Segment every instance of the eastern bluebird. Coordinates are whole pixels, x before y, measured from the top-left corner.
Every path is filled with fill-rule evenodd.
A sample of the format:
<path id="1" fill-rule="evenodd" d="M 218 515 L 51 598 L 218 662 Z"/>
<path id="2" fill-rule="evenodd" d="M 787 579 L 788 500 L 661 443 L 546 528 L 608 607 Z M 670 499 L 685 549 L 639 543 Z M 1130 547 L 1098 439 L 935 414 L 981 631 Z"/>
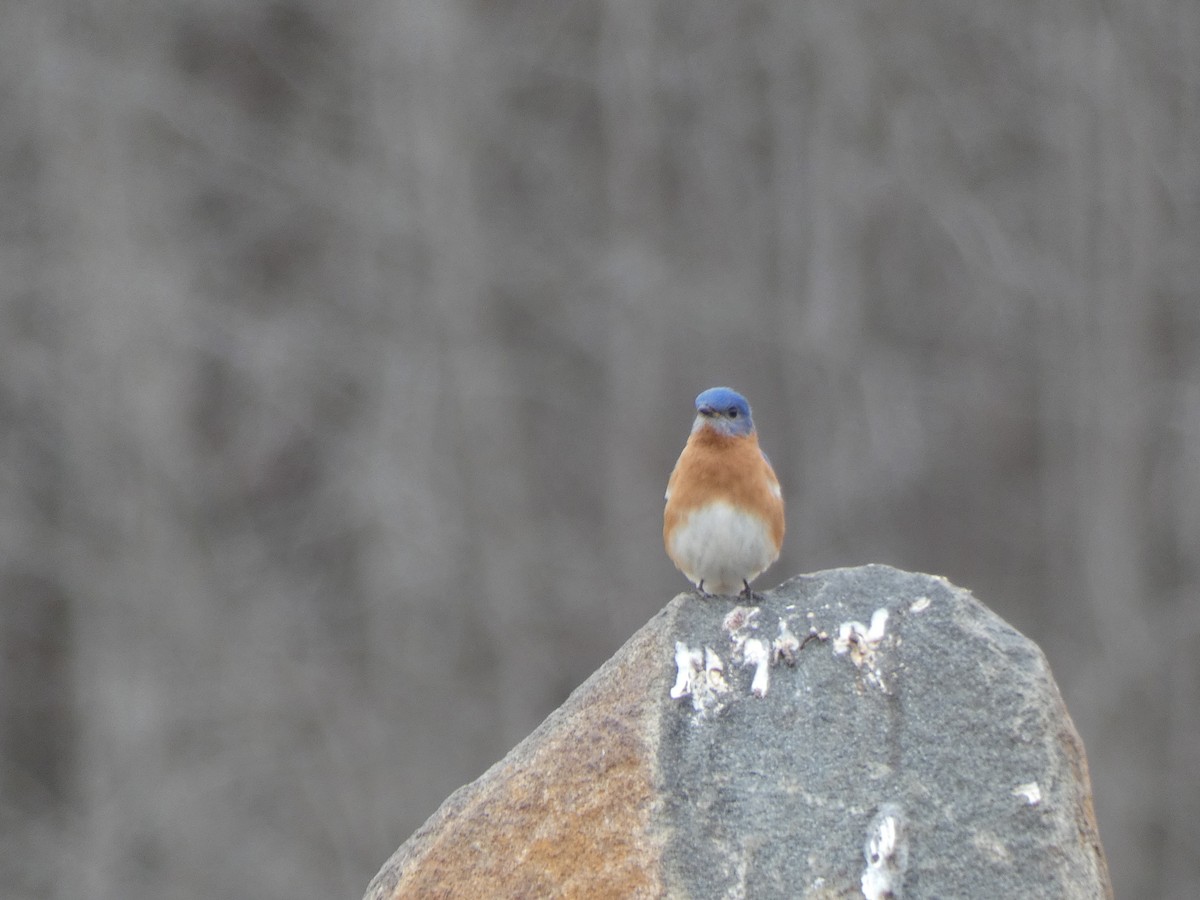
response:
<path id="1" fill-rule="evenodd" d="M 679 570 L 703 593 L 731 594 L 742 586 L 742 596 L 754 599 L 749 583 L 779 557 L 785 529 L 783 499 L 778 479 L 759 445 L 747 400 L 730 388 L 718 387 L 704 391 L 695 400 L 697 415 L 687 442 L 671 474 L 667 487 L 663 534 L 667 553 Z"/>

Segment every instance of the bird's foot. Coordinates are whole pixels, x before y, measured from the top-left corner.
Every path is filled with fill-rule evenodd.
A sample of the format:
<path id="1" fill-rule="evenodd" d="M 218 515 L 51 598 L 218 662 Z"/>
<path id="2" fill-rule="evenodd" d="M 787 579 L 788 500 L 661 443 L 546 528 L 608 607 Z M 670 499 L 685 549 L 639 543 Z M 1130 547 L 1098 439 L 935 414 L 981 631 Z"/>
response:
<path id="1" fill-rule="evenodd" d="M 752 590 L 747 580 L 743 580 L 744 588 L 739 594 L 738 597 L 756 605 L 761 604 L 765 601 L 765 597 L 761 594 Z"/>

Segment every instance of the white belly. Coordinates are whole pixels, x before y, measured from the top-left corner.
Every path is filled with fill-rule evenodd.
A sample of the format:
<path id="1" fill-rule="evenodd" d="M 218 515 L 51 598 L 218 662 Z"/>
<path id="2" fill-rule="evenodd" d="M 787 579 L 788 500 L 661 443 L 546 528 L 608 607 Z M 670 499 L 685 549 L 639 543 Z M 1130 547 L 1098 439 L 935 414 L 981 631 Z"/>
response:
<path id="1" fill-rule="evenodd" d="M 671 536 L 670 556 L 680 570 L 695 584 L 703 583 L 704 589 L 710 593 L 733 594 L 743 589 L 743 580 L 750 581 L 767 568 L 778 555 L 766 526 L 757 519 L 741 512 L 723 501 L 692 511 Z"/>

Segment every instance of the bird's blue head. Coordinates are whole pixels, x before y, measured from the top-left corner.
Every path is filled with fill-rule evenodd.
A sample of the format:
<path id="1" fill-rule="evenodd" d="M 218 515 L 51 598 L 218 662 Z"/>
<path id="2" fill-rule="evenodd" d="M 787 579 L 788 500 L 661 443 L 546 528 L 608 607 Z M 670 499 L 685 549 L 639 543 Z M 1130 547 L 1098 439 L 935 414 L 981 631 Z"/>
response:
<path id="1" fill-rule="evenodd" d="M 722 434 L 730 436 L 742 436 L 750 434 L 754 431 L 750 407 L 746 399 L 732 389 L 725 387 L 716 387 L 704 391 L 696 398 L 695 405 L 698 414 L 693 427 L 693 431 L 703 427 L 709 427 Z"/>

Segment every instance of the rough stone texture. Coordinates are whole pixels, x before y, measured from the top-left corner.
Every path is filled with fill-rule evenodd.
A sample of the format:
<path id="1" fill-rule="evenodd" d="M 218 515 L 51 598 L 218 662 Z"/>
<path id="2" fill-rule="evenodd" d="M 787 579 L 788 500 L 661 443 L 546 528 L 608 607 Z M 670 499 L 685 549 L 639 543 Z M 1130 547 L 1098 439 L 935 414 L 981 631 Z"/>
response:
<path id="1" fill-rule="evenodd" d="M 396 853 L 371 884 L 366 897 L 821 897 L 1002 897 L 1112 897 L 1095 821 L 1084 750 L 1039 649 L 963 591 L 936 577 L 871 566 L 799 576 L 767 594 L 755 613 L 727 599 L 679 595 L 505 759 L 453 796 Z M 869 868 L 863 849 L 872 835 L 878 858 Z M 756 652 L 775 658 L 755 677 Z M 798 640 L 779 630 L 781 618 Z"/>
<path id="2" fill-rule="evenodd" d="M 659 658 L 670 606 L 638 632 L 530 735 L 480 778 L 455 792 L 393 856 L 369 886 L 366 898 L 660 897 L 666 892 L 660 875 L 664 844 L 655 758 L 662 704 L 670 685 L 669 652 L 665 666 Z"/>

